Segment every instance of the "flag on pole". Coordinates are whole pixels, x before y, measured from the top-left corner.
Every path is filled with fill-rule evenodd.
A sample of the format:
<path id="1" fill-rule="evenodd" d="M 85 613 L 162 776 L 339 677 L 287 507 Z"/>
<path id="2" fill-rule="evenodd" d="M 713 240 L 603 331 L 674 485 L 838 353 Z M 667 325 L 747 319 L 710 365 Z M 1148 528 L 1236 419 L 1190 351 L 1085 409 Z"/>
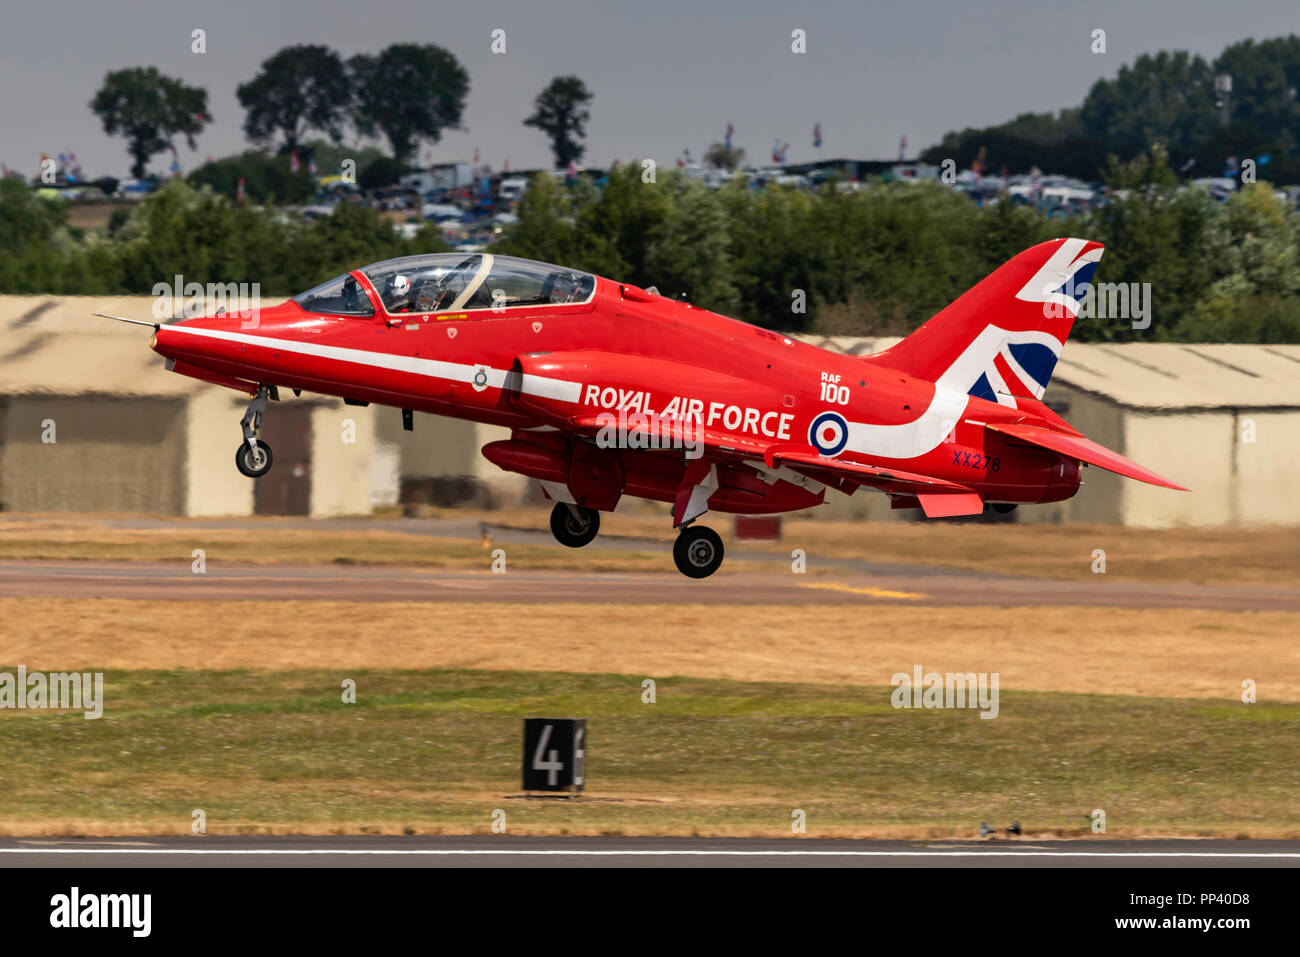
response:
<path id="1" fill-rule="evenodd" d="M 819 149 L 822 145 L 822 136 L 820 128 L 820 123 L 816 122 L 814 126 L 813 135 L 813 147 Z"/>
<path id="2" fill-rule="evenodd" d="M 732 148 L 732 137 L 735 129 L 729 120 L 726 127 L 726 132 L 724 140 L 724 148 L 729 152 Z"/>

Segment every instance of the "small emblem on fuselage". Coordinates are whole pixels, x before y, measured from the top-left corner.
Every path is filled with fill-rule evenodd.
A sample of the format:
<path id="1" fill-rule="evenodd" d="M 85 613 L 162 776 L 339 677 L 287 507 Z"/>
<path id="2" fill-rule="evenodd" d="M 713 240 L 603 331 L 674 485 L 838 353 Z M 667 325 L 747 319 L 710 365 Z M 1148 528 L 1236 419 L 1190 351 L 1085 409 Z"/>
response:
<path id="1" fill-rule="evenodd" d="M 847 445 L 848 437 L 848 426 L 843 416 L 833 411 L 824 411 L 814 418 L 809 429 L 809 443 L 823 456 L 834 457 L 841 453 Z"/>
<path id="2" fill-rule="evenodd" d="M 482 392 L 487 388 L 488 382 L 488 367 L 481 365 L 476 365 L 474 373 L 471 380 L 471 383 L 475 391 Z"/>

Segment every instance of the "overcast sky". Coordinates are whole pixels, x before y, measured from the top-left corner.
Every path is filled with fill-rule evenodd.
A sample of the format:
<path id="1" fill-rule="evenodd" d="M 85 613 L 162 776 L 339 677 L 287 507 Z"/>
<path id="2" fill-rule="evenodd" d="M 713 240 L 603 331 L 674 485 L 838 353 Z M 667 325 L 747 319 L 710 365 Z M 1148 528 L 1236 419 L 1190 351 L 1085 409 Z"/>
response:
<path id="1" fill-rule="evenodd" d="M 891 158 L 905 133 L 910 155 L 935 142 L 949 129 L 998 123 L 1023 112 L 1078 106 L 1092 83 L 1145 51 L 1186 48 L 1212 59 L 1229 42 L 1300 32 L 1298 0 L 1093 0 L 1083 3 L 1001 0 L 973 3 L 944 0 L 799 0 L 626 0 L 605 4 L 558 0 L 460 0 L 225 0 L 203 3 L 180 0 L 77 0 L 6 4 L 0 34 L 0 160 L 29 176 L 38 172 L 40 152 L 74 151 L 88 175 L 125 175 L 129 164 L 123 140 L 106 137 L 87 105 L 108 70 L 150 65 L 208 91 L 212 121 L 193 152 L 178 142 L 183 169 L 247 148 L 235 87 L 253 76 L 262 61 L 284 45 L 322 42 L 346 56 L 400 42 L 435 43 L 453 52 L 469 73 L 471 85 L 463 125 L 420 154 L 423 161 L 469 160 L 477 146 L 484 162 L 518 169 L 551 164 L 546 137 L 521 123 L 538 91 L 555 75 L 576 73 L 594 94 L 585 161 L 593 167 L 644 156 L 671 164 L 685 147 L 697 158 L 734 123 L 734 144 L 746 148 L 750 162 L 766 163 L 775 138 L 790 142 L 789 163 L 821 157 Z M 506 30 L 507 53 L 494 56 L 489 41 L 494 28 Z M 1091 32 L 1106 30 L 1107 53 L 1090 53 Z M 807 53 L 791 53 L 791 31 L 806 30 Z M 191 33 L 206 30 L 207 53 L 191 53 Z M 824 141 L 820 152 L 811 147 L 812 125 L 820 120 Z M 152 168 L 163 169 L 170 157 L 158 156 Z"/>

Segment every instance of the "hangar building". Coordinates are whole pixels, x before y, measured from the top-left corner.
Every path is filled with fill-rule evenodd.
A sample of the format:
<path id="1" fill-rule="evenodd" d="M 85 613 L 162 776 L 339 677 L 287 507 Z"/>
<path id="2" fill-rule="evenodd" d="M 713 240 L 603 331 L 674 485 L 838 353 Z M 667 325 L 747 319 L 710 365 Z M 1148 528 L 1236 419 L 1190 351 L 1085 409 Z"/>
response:
<path id="1" fill-rule="evenodd" d="M 233 391 L 166 371 L 162 359 L 147 348 L 148 329 L 90 317 L 93 312 L 148 318 L 152 298 L 0 296 L 0 500 L 5 511 L 134 512 L 183 516 L 230 516 L 265 514 L 321 516 L 370 513 L 373 492 L 396 487 L 396 478 L 372 477 L 374 432 L 372 409 L 346 407 L 336 400 L 286 394 L 267 411 L 262 433 L 275 452 L 275 468 L 256 482 L 237 473 L 233 459 L 240 440 L 239 422 L 248 399 Z"/>

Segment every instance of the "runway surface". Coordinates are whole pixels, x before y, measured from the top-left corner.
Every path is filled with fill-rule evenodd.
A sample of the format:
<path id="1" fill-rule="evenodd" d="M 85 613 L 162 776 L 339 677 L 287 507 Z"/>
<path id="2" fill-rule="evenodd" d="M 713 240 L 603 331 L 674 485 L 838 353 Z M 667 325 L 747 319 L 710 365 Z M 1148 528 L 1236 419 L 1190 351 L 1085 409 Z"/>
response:
<path id="1" fill-rule="evenodd" d="M 692 581 L 677 574 L 509 570 L 506 574 L 399 566 L 278 565 L 237 565 L 208 560 L 205 574 L 192 574 L 189 563 L 146 563 L 99 561 L 0 560 L 0 596 L 188 600 L 294 600 L 597 603 L 612 601 L 653 604 L 770 604 L 805 605 L 891 603 L 930 605 L 1086 605 L 1114 607 L 1300 611 L 1300 590 L 1270 587 L 1127 583 L 1101 577 L 1083 581 L 1052 581 L 880 564 L 872 573 L 821 575 L 724 570 L 707 581 Z"/>
<path id="2" fill-rule="evenodd" d="M 810 839 L 731 838 L 514 837 L 498 836 L 325 837 L 231 837 L 223 836 L 71 838 L 0 838 L 0 867 L 449 867 L 957 867 L 961 868 L 1142 867 L 1300 867 L 1300 841 L 1157 840 L 1145 841 L 1091 840 L 1055 841 L 921 842 Z"/>
<path id="3" fill-rule="evenodd" d="M 964 606 L 1085 605 L 1117 607 L 1300 611 L 1300 588 L 1127 582 L 1103 575 L 1072 581 L 1019 577 L 932 565 L 883 562 L 852 558 L 820 558 L 813 574 L 727 568 L 705 581 L 685 580 L 672 566 L 669 541 L 603 534 L 587 548 L 596 550 L 664 552 L 664 572 L 531 571 L 514 565 L 504 574 L 491 574 L 487 552 L 482 571 L 434 569 L 428 567 L 326 564 L 231 565 L 209 557 L 204 575 L 193 575 L 189 562 L 151 563 L 108 561 L 0 560 L 0 596 L 190 600 L 200 599 L 603 603 L 610 600 L 651 604 L 771 604 L 802 605 L 881 603 Z M 485 527 L 478 519 L 276 519 L 274 528 L 324 532 L 379 531 L 478 541 Z M 490 525 L 493 544 L 555 544 L 548 531 Z M 175 520 L 135 517 L 86 519 L 92 524 L 107 529 L 175 529 Z M 252 535 L 266 526 L 264 520 L 232 518 L 188 521 L 186 529 L 247 529 Z M 728 550 L 729 561 L 781 562 L 782 555 L 734 544 Z"/>

